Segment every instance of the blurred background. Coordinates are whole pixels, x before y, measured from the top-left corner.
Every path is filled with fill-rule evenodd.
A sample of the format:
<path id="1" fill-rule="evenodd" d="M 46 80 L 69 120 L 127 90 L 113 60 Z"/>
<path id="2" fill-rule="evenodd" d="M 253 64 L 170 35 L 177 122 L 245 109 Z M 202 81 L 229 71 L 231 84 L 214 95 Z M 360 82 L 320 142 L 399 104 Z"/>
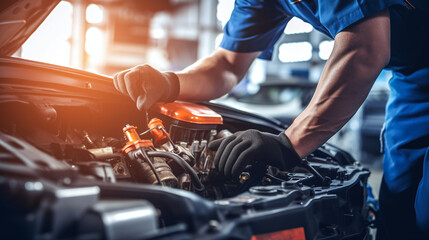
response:
<path id="1" fill-rule="evenodd" d="M 202 57 L 209 55 L 221 42 L 223 35 L 223 28 L 228 20 L 234 6 L 234 0 L 63 0 L 54 10 L 41 26 L 14 55 L 18 57 L 70 67 L 107 75 L 112 75 L 117 72 L 141 64 L 148 63 L 161 70 L 180 70 Z M 333 40 L 314 30 L 312 26 L 294 17 L 285 29 L 283 35 L 276 44 L 272 61 L 256 60 L 246 76 L 233 92 L 215 101 L 239 109 L 273 117 L 288 125 L 303 110 L 310 100 L 325 63 L 333 48 Z M 351 153 L 356 159 L 369 166 L 376 172 L 380 171 L 381 161 L 379 135 L 384 119 L 384 109 L 389 91 L 386 83 L 392 73 L 383 71 L 377 80 L 367 100 L 352 120 L 337 134 L 329 141 Z"/>

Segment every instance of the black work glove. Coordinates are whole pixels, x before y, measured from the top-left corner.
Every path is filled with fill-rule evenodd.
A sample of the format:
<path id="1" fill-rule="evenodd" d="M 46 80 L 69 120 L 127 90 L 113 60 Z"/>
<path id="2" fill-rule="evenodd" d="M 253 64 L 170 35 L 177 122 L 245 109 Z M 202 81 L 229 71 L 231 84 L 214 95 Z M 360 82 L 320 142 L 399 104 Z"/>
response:
<path id="1" fill-rule="evenodd" d="M 148 65 L 139 65 L 133 68 L 115 74 L 113 81 L 116 89 L 124 94 L 129 95 L 134 102 L 135 100 L 138 110 L 148 110 L 155 102 L 172 102 L 176 100 L 179 94 L 180 89 L 179 80 L 176 74 L 172 72 L 161 72 Z"/>
<path id="2" fill-rule="evenodd" d="M 247 165 L 255 165 L 258 163 L 262 163 L 274 166 L 279 168 L 282 170 L 286 170 L 298 165 L 301 161 L 301 159 L 293 148 L 289 140 L 283 132 L 278 135 L 260 132 L 256 130 L 245 130 L 247 131 L 238 132 L 228 137 L 212 141 L 209 145 L 209 149 L 216 151 L 214 163 L 219 172 L 228 178 L 233 178 L 238 177 L 240 173 L 244 170 Z"/>

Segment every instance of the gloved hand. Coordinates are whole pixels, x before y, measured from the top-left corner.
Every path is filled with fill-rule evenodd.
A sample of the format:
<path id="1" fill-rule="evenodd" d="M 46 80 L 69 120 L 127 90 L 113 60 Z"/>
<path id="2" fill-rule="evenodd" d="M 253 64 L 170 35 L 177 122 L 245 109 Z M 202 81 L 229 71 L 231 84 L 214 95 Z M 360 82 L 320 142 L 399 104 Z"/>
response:
<path id="1" fill-rule="evenodd" d="M 294 150 L 289 140 L 283 132 L 278 135 L 260 132 L 256 130 L 245 130 L 247 131 L 238 132 L 228 137 L 212 141 L 208 147 L 212 150 L 217 151 L 214 162 L 216 168 L 227 178 L 238 177 L 240 173 L 244 170 L 247 165 L 262 163 L 278 167 L 282 170 L 287 170 L 299 164 L 302 160 Z"/>
<path id="2" fill-rule="evenodd" d="M 148 110 L 155 102 L 172 102 L 177 99 L 180 89 L 179 80 L 176 74 L 172 72 L 161 72 L 148 65 L 139 65 L 133 68 L 115 74 L 113 81 L 116 89 L 124 94 L 129 95 L 134 102 L 135 100 L 138 110 Z"/>

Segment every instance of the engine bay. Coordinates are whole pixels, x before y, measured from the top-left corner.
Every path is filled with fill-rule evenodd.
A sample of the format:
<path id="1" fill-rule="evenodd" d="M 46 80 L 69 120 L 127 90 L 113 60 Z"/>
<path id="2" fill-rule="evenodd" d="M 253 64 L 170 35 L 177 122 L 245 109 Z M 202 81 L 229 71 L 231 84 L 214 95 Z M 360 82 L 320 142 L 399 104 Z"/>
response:
<path id="1" fill-rule="evenodd" d="M 122 239 L 134 231 L 138 239 L 166 239 L 182 236 L 186 239 L 202 238 L 231 239 L 232 235 L 237 234 L 236 240 L 280 234 L 282 239 L 287 236 L 304 236 L 309 239 L 362 237 L 368 235 L 368 222 L 369 210 L 366 204 L 366 183 L 370 172 L 361 166 L 347 153 L 331 145 L 324 145 L 304 159 L 301 165 L 284 172 L 272 166 L 248 166 L 237 179 L 225 179 L 218 174 L 213 163 L 215 152 L 209 150 L 207 146 L 210 141 L 228 136 L 234 132 L 252 128 L 277 134 L 285 127 L 266 118 L 208 103 L 201 105 L 181 102 L 154 106 L 148 114 L 119 108 L 114 111 L 98 111 L 94 108 L 70 107 L 13 103 L 1 104 L 2 111 L 10 116 L 2 120 L 0 172 L 2 172 L 1 190 L 8 198 L 2 199 L 0 206 L 6 207 L 11 215 L 37 216 L 33 220 L 5 222 L 7 229 L 25 228 L 33 234 L 20 237 L 31 239 L 41 233 L 53 238 L 79 238 L 88 234 L 95 234 L 92 239 L 105 239 L 108 234 L 114 234 L 109 239 Z M 116 220 L 109 225 L 105 221 L 93 220 L 94 216 L 108 216 L 113 209 L 123 214 L 137 207 L 131 200 L 145 200 L 144 205 L 139 205 L 138 209 L 150 210 L 150 217 L 137 218 L 148 228 L 133 226 L 135 220 Z M 90 193 L 77 196 L 75 200 L 61 207 L 65 200 L 60 197 L 64 191 L 82 191 L 83 188 Z M 14 206 L 24 196 L 31 201 L 32 208 L 21 211 L 22 206 Z M 42 206 L 43 198 L 52 195 L 56 196 L 49 205 Z M 113 199 L 121 202 L 121 208 L 109 205 Z M 38 185 L 42 194 L 35 198 L 34 192 Z M 270 219 L 277 219 L 278 223 L 272 224 Z M 21 170 L 9 167 L 22 166 Z"/>
<path id="2" fill-rule="evenodd" d="M 115 135 L 106 134 L 95 132 L 90 129 L 73 126 L 86 123 L 70 122 L 57 119 L 57 110 L 52 107 L 39 108 L 40 114 L 44 114 L 44 119 L 56 118 L 57 126 L 25 126 L 25 132 L 29 134 L 16 133 L 39 149 L 59 160 L 66 163 L 87 178 L 109 183 L 124 182 L 157 185 L 189 191 L 193 192 L 207 199 L 216 200 L 234 196 L 247 190 L 252 186 L 280 184 L 284 182 L 292 182 L 310 187 L 321 186 L 329 186 L 332 182 L 345 180 L 350 173 L 325 151 L 325 156 L 310 155 L 301 165 L 287 172 L 271 167 L 260 166 L 254 167 L 250 166 L 236 179 L 226 180 L 216 172 L 213 162 L 215 152 L 209 150 L 207 146 L 210 141 L 226 137 L 232 134 L 228 127 L 224 125 L 222 116 L 206 106 L 183 102 L 175 102 L 162 105 L 156 105 L 148 113 L 144 114 L 140 124 L 141 128 L 127 123 L 122 129 L 116 129 Z M 352 158 L 343 152 L 339 152 L 343 162 L 354 164 Z M 16 122 L 9 131 L 15 131 L 23 128 Z"/>

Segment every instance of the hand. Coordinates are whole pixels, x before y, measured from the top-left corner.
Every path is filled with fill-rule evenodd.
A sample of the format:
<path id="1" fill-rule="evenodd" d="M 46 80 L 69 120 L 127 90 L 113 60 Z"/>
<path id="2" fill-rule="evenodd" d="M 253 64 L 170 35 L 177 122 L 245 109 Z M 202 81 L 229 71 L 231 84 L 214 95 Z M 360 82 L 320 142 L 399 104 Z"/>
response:
<path id="1" fill-rule="evenodd" d="M 217 151 L 214 162 L 216 168 L 227 178 L 238 177 L 246 166 L 258 163 L 262 163 L 278 167 L 283 170 L 289 169 L 297 165 L 302 161 L 291 145 L 289 140 L 283 132 L 278 135 L 260 132 L 256 130 L 248 130 L 246 131 L 238 132 L 228 137 L 212 141 L 209 145 L 209 149 Z"/>
<path id="2" fill-rule="evenodd" d="M 148 110 L 155 102 L 173 102 L 178 97 L 180 89 L 179 81 L 177 75 L 172 72 L 161 72 L 146 64 L 144 65 L 139 65 L 133 68 L 115 74 L 113 81 L 116 89 L 122 93 L 130 96 L 132 100 L 136 102 L 137 108 L 140 110 Z"/>

